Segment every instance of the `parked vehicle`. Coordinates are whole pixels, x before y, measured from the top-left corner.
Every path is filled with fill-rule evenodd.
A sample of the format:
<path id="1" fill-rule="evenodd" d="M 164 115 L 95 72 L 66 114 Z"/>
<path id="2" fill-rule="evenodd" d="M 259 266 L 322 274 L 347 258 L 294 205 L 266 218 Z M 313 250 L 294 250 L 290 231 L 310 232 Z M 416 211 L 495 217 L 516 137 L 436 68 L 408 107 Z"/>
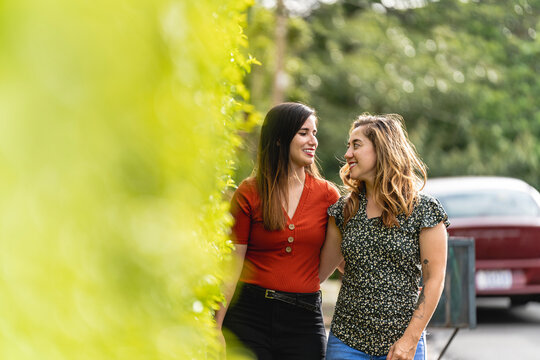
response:
<path id="1" fill-rule="evenodd" d="M 476 296 L 509 296 L 513 305 L 522 305 L 531 300 L 540 301 L 540 194 L 536 189 L 519 179 L 500 177 L 449 177 L 430 179 L 423 191 L 432 195 L 440 200 L 448 214 L 451 225 L 448 229 L 450 236 L 474 237 L 475 241 L 476 261 Z"/>

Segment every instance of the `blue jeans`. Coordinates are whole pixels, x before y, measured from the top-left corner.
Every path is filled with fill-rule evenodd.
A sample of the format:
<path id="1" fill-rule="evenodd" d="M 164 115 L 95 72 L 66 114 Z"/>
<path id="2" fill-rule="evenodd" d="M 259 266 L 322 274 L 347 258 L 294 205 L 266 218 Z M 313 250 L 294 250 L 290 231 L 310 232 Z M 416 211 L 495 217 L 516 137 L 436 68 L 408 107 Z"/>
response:
<path id="1" fill-rule="evenodd" d="M 352 348 L 341 341 L 330 332 L 328 340 L 326 356 L 326 360 L 385 360 L 387 356 L 373 356 Z M 413 360 L 426 360 L 425 333 L 423 333 L 418 343 L 415 355 Z"/>

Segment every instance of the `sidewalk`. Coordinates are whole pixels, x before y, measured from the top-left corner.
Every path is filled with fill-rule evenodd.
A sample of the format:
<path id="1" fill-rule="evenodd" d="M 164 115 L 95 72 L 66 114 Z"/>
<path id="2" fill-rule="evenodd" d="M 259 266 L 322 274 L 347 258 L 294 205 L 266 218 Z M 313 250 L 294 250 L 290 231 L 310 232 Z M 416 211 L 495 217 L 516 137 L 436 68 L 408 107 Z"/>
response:
<path id="1" fill-rule="evenodd" d="M 322 297 L 323 303 L 322 307 L 324 319 L 325 327 L 328 334 L 330 329 L 330 325 L 334 310 L 335 305 L 338 295 L 341 284 L 341 280 L 327 280 L 321 284 Z"/>

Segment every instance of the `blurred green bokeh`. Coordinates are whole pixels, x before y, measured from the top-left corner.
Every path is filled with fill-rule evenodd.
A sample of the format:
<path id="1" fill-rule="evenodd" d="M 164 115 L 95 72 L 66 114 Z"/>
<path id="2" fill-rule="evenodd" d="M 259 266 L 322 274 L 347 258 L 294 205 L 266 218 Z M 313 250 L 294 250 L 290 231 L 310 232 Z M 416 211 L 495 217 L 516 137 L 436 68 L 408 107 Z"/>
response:
<path id="1" fill-rule="evenodd" d="M 363 112 L 403 114 L 410 137 L 429 168 L 429 176 L 478 175 L 497 175 L 517 177 L 540 189 L 540 108 L 537 100 L 540 96 L 540 0 L 413 0 L 306 0 L 302 2 L 283 0 L 288 8 L 286 46 L 284 60 L 285 100 L 305 102 L 316 109 L 320 118 L 318 152 L 325 176 L 339 183 L 339 160 L 343 161 L 347 131 L 353 119 Z M 249 10 L 249 22 L 246 32 L 249 38 L 250 52 L 265 65 L 257 68 L 246 78 L 253 104 L 262 111 L 268 109 L 278 55 L 275 44 L 276 8 L 266 7 L 269 1 L 260 1 Z M 303 4 L 303 11 L 298 12 L 299 4 Z"/>
<path id="2" fill-rule="evenodd" d="M 223 271 L 219 264 L 231 247 L 226 240 L 230 218 L 222 194 L 231 182 L 235 147 L 241 142 L 235 131 L 251 127 L 250 107 L 243 102 L 249 98 L 242 81 L 250 62 L 241 53 L 247 42 L 242 32 L 248 0 L 146 1 L 70 1 L 0 0 L 0 359 L 200 359 L 219 351 L 213 333 L 211 309 L 221 297 L 219 286 Z"/>

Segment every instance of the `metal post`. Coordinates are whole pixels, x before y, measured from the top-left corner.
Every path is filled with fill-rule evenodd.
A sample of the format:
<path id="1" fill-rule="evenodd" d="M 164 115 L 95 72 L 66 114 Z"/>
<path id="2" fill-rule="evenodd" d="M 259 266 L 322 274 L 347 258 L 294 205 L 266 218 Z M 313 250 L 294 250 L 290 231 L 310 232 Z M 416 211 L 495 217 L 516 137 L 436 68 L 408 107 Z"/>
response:
<path id="1" fill-rule="evenodd" d="M 455 328 L 451 336 L 443 349 L 440 354 L 438 358 L 438 360 L 441 360 L 444 354 L 452 341 L 456 335 L 459 329 L 460 328 Z"/>

